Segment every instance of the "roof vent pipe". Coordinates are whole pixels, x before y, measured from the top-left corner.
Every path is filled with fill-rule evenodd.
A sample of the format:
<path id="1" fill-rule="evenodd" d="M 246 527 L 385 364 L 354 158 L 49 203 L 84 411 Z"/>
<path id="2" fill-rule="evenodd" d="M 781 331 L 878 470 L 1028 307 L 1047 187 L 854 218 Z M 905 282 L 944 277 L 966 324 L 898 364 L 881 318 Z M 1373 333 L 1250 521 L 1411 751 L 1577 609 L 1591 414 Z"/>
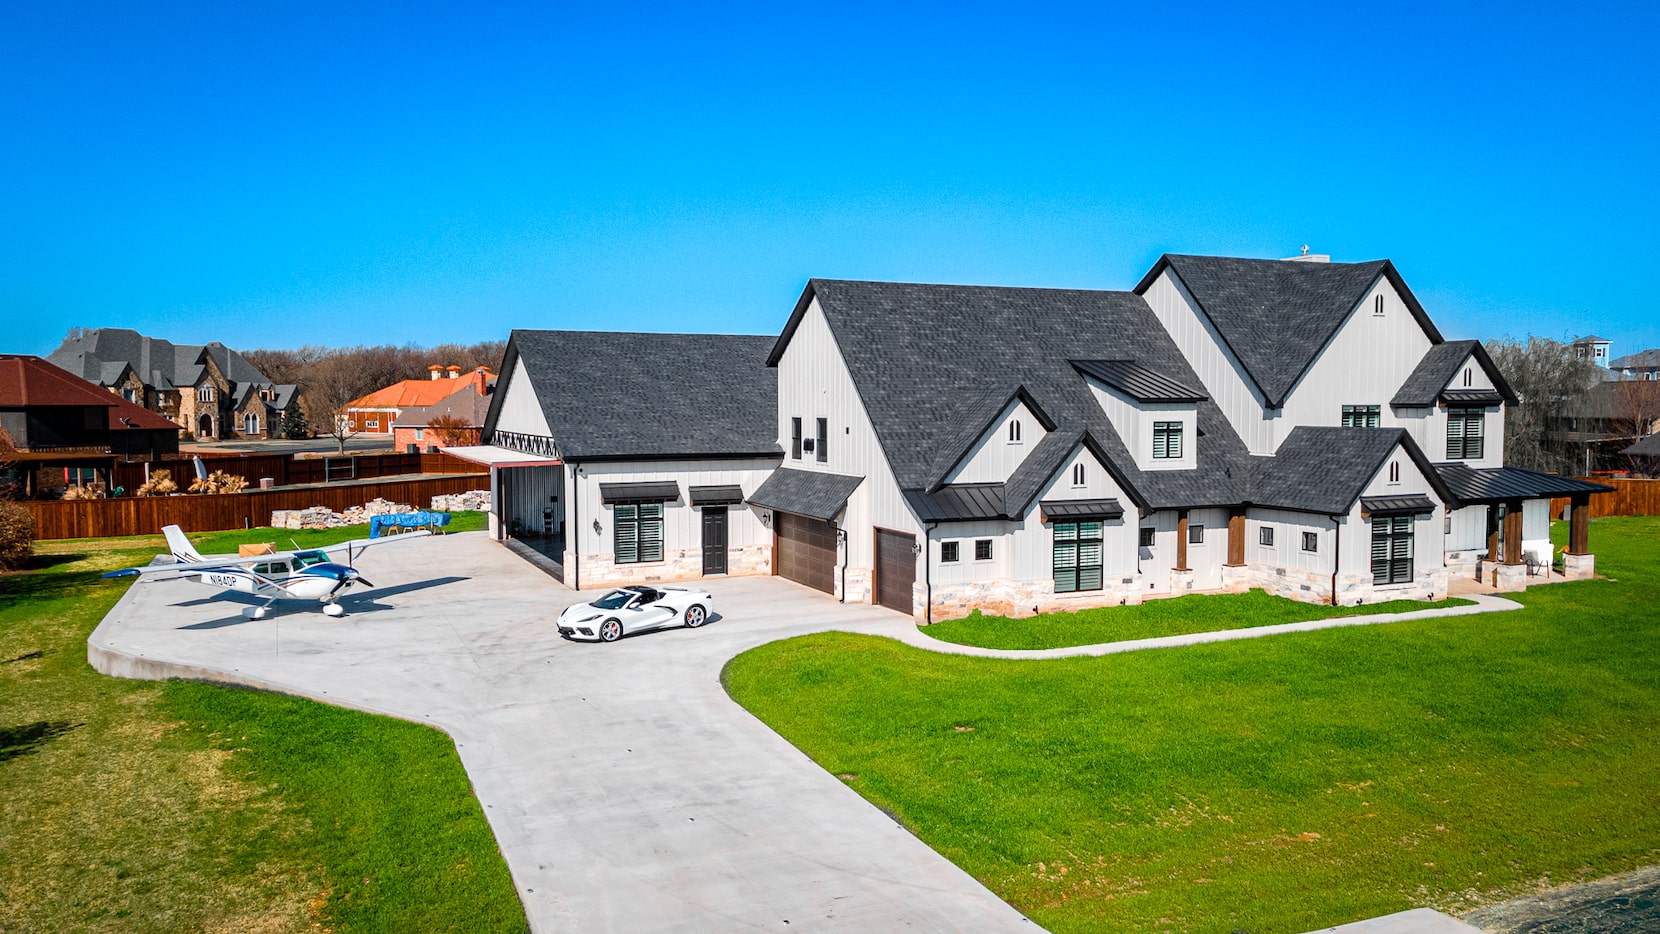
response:
<path id="1" fill-rule="evenodd" d="M 1329 254 L 1313 254 L 1309 253 L 1309 246 L 1305 243 L 1301 248 L 1301 254 L 1297 256 L 1283 258 L 1285 262 L 1308 262 L 1331 263 L 1331 258 Z"/>

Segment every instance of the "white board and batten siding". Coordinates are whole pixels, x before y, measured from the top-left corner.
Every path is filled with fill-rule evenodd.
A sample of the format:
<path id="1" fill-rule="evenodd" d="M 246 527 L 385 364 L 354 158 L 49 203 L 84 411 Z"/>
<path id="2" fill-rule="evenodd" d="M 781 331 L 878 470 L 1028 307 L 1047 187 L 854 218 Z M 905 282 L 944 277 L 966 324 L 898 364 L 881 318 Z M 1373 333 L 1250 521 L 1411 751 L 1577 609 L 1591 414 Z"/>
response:
<path id="1" fill-rule="evenodd" d="M 1048 433 L 1021 400 L 1016 398 L 1008 404 L 962 461 L 947 478 L 947 483 L 1003 483 L 1020 465 L 1029 453 Z M 1011 438 L 1011 425 L 1019 425 L 1018 438 Z"/>
<path id="2" fill-rule="evenodd" d="M 532 436 L 551 437 L 552 433 L 543 408 L 525 368 L 524 359 L 518 358 L 512 371 L 505 383 L 505 393 L 501 401 L 495 430 Z"/>
<path id="3" fill-rule="evenodd" d="M 747 498 L 778 465 L 776 458 L 746 459 L 670 460 L 619 462 L 584 462 L 579 466 L 570 499 L 575 510 L 566 547 L 587 557 L 613 554 L 614 506 L 602 502 L 600 484 L 674 481 L 679 487 L 679 500 L 664 503 L 664 551 L 701 548 L 702 540 L 702 509 L 690 506 L 690 486 L 739 485 Z M 773 536 L 748 506 L 737 504 L 728 506 L 728 548 L 769 545 Z"/>
<path id="4" fill-rule="evenodd" d="M 1445 507 L 1427 479 L 1404 449 L 1397 446 L 1362 492 L 1363 497 L 1421 495 L 1437 503 L 1434 512 L 1415 516 L 1413 540 L 1415 578 L 1445 564 L 1444 525 Z M 1350 510 L 1344 529 L 1342 569 L 1345 574 L 1369 574 L 1371 565 L 1372 526 L 1370 520 L 1362 518 L 1363 503 L 1359 499 Z M 1399 481 L 1390 480 L 1391 465 L 1398 465 Z"/>
<path id="5" fill-rule="evenodd" d="M 1168 266 L 1148 287 L 1142 296 L 1203 384 L 1205 391 L 1224 414 L 1252 454 L 1272 454 L 1277 445 L 1273 420 L 1267 418 L 1264 398 L 1248 376 L 1246 370 L 1199 308 L 1198 304 Z"/>
<path id="6" fill-rule="evenodd" d="M 1139 468 L 1143 470 L 1192 469 L 1196 467 L 1198 436 L 1196 421 L 1197 406 L 1190 403 L 1145 403 L 1132 399 L 1094 379 L 1086 379 L 1094 397 L 1125 444 Z M 1181 437 L 1182 457 L 1153 459 L 1155 423 L 1177 421 L 1182 425 Z"/>
<path id="7" fill-rule="evenodd" d="M 1222 570 L 1227 558 L 1229 510 L 1224 509 L 1189 509 L 1189 541 L 1187 553 L 1188 566 L 1193 572 L 1192 583 L 1195 590 L 1219 589 L 1222 585 Z M 1191 541 L 1200 526 L 1204 530 L 1198 542 Z"/>
<path id="8" fill-rule="evenodd" d="M 810 303 L 777 364 L 779 441 L 785 453 L 781 467 L 807 471 L 822 471 L 865 478 L 852 495 L 839 525 L 848 529 L 846 563 L 851 567 L 872 568 L 874 559 L 872 526 L 915 535 L 922 530 L 904 501 L 839 348 L 815 296 Z M 791 417 L 802 419 L 804 439 L 815 437 L 817 417 L 828 418 L 828 454 L 826 462 L 817 461 L 817 452 L 804 452 L 799 459 L 791 457 Z"/>
<path id="9" fill-rule="evenodd" d="M 1245 556 L 1248 564 L 1310 572 L 1331 572 L 1333 565 L 1334 523 L 1330 518 L 1314 514 L 1278 509 L 1252 508 L 1247 511 Z M 1263 527 L 1272 528 L 1272 545 L 1261 545 Z M 1304 549 L 1304 533 L 1314 534 L 1314 550 Z"/>

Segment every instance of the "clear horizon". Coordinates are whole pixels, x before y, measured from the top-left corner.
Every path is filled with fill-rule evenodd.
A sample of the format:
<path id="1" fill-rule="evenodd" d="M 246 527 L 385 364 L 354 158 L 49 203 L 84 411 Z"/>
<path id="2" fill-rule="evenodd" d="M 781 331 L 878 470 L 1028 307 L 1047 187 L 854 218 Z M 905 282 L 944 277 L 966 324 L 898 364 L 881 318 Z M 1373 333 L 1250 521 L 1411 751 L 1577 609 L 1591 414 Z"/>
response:
<path id="1" fill-rule="evenodd" d="M 1656 249 L 1657 73 L 1650 47 L 1660 28 L 1660 5 L 1631 3 L 1572 8 L 1396 6 L 1382 12 L 1290 3 L 1252 12 L 1213 3 L 1104 12 L 1093 6 L 724 7 L 716 14 L 670 5 L 617 12 L 538 7 L 316 7 L 278 14 L 210 6 L 0 7 L 0 195 L 9 223 L 0 227 L 0 305 L 13 333 L 0 351 L 47 355 L 71 327 L 129 327 L 183 344 L 219 340 L 237 349 L 503 340 L 512 327 L 777 333 L 810 276 L 1126 290 L 1166 251 L 1277 258 L 1309 248 L 1344 262 L 1390 257 L 1448 338 L 1603 335 L 1618 356 L 1660 346 L 1660 322 L 1642 289 Z"/>

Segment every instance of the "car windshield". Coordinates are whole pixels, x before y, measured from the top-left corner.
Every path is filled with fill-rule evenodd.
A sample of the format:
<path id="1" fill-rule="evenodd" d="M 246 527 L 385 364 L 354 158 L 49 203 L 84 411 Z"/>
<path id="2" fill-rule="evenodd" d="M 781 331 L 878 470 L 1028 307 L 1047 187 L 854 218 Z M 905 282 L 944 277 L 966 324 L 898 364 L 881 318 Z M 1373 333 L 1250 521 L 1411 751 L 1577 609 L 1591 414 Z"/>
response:
<path id="1" fill-rule="evenodd" d="M 598 609 L 613 610 L 622 608 L 637 595 L 634 592 L 623 590 L 613 590 L 590 604 Z"/>
<path id="2" fill-rule="evenodd" d="M 328 557 L 323 551 L 307 551 L 295 554 L 293 559 L 297 567 L 304 568 L 328 562 Z"/>

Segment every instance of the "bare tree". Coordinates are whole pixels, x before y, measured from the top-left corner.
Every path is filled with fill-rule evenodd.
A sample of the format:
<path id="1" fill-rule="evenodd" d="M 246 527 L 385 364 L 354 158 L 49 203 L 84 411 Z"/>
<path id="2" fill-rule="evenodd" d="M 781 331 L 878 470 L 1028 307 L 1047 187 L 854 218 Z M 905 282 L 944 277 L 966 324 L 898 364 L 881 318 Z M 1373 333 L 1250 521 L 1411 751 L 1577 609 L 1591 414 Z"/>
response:
<path id="1" fill-rule="evenodd" d="M 1572 473 L 1580 469 L 1581 450 L 1567 435 L 1568 414 L 1585 411 L 1588 394 L 1603 379 L 1598 366 L 1575 357 L 1568 345 L 1531 335 L 1524 341 L 1511 338 L 1488 342 L 1486 348 L 1521 403 L 1506 408 L 1504 458 L 1508 465 L 1549 472 Z"/>
<path id="2" fill-rule="evenodd" d="M 348 410 L 351 402 L 379 386 L 357 366 L 358 361 L 348 355 L 329 356 L 312 367 L 302 400 L 308 418 L 317 435 L 331 437 L 337 441 L 340 453 L 344 455 L 346 441 L 358 433 L 351 426 Z"/>
<path id="3" fill-rule="evenodd" d="M 1622 380 L 1614 385 L 1613 415 L 1614 419 L 1613 428 L 1625 439 L 1634 442 L 1660 429 L 1660 382 L 1649 380 Z"/>

